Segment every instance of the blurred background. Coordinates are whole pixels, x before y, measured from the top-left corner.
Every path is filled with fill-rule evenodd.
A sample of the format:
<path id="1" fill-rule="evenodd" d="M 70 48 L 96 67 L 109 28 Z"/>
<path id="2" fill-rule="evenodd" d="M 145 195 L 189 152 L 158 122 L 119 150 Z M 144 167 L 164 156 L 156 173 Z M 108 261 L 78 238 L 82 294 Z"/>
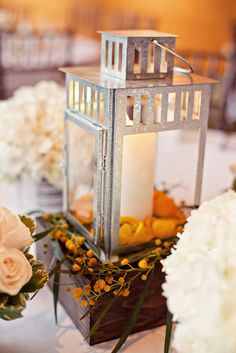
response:
<path id="1" fill-rule="evenodd" d="M 64 86 L 64 75 L 58 71 L 58 67 L 69 65 L 99 65 L 100 55 L 100 37 L 96 30 L 123 29 L 151 29 L 178 34 L 177 51 L 193 65 L 195 72 L 221 81 L 213 88 L 210 111 L 209 127 L 219 134 L 209 139 L 215 147 L 214 152 L 219 146 L 222 160 L 228 159 L 225 165 L 225 182 L 219 181 L 219 186 L 228 187 L 231 177 L 227 170 L 235 154 L 236 106 L 236 0 L 137 0 L 133 1 L 119 0 L 59 0 L 55 1 L 37 0 L 0 0 L 0 99 L 4 102 L 0 107 L 0 139 L 0 154 L 1 158 L 0 169 L 0 178 L 21 180 L 27 173 L 38 181 L 43 182 L 40 189 L 49 187 L 45 184 L 45 178 L 61 190 L 61 184 L 55 181 L 61 161 L 61 143 L 63 126 L 55 117 L 63 114 L 65 94 L 57 84 Z M 213 168 L 212 161 L 209 161 L 208 170 L 214 179 L 217 172 L 218 164 Z M 8 188 L 8 194 L 0 199 L 9 203 L 9 192 L 15 197 L 15 189 Z M 28 136 L 32 133 L 32 141 L 26 139 L 24 148 L 22 148 L 22 136 Z M 22 90 L 21 86 L 34 85 L 31 90 Z M 32 155 L 35 140 L 40 141 L 35 149 L 35 156 Z M 32 157 L 23 163 L 24 156 L 29 157 L 29 146 Z M 41 80 L 54 81 L 49 84 L 39 84 Z M 45 157 L 50 155 L 56 158 L 45 161 Z M 52 118 L 53 110 L 57 108 L 58 112 Z M 5 131 L 15 132 L 5 137 Z M 23 130 L 23 126 L 27 126 L 29 130 Z M 217 153 L 212 159 L 217 160 Z M 228 158 L 225 151 L 228 147 Z M 41 127 L 47 125 L 47 130 Z M 25 198 L 21 194 L 21 201 Z M 20 205 L 24 209 L 29 207 Z M 62 104 L 58 106 L 59 99 Z M 21 139 L 17 145 L 17 139 Z M 51 97 L 50 103 L 47 98 Z M 52 165 L 56 166 L 54 171 Z M 5 119 L 1 119 L 4 114 Z"/>
<path id="2" fill-rule="evenodd" d="M 63 83 L 63 75 L 56 70 L 58 66 L 70 65 L 99 64 L 99 36 L 96 30 L 113 29 L 136 29 L 140 28 L 153 29 L 178 34 L 177 50 L 193 64 L 196 73 L 203 74 L 223 81 L 220 92 L 219 86 L 213 93 L 211 112 L 210 126 L 230 131 L 235 129 L 235 118 L 233 113 L 235 97 L 234 91 L 236 32 L 236 4 L 234 0 L 173 0 L 169 1 L 161 0 L 132 1 L 118 0 L 109 1 L 105 0 L 60 0 L 56 1 L 36 0 L 0 0 L 0 79 L 1 87 L 0 98 L 7 98 L 11 96 L 14 90 L 24 84 L 34 84 L 43 79 L 52 79 L 59 83 Z"/>

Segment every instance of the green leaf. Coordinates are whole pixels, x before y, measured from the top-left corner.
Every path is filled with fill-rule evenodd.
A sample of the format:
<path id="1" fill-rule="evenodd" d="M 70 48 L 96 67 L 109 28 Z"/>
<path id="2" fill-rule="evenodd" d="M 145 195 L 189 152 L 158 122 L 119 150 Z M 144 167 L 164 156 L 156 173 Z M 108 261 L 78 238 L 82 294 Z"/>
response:
<path id="1" fill-rule="evenodd" d="M 100 324 L 113 304 L 117 298 L 115 295 L 114 297 L 105 308 L 101 313 L 92 327 L 88 335 L 84 338 L 85 340 L 87 339 L 94 334 L 94 333 L 98 328 Z"/>
<path id="2" fill-rule="evenodd" d="M 32 237 L 35 232 L 36 228 L 36 224 L 35 219 L 34 219 L 28 215 L 21 215 L 19 216 L 22 222 L 30 231 L 31 235 L 32 235 Z"/>
<path id="3" fill-rule="evenodd" d="M 20 318 L 23 316 L 22 313 L 26 306 L 26 302 L 27 296 L 21 293 L 17 294 L 19 295 L 14 296 L 10 296 L 6 294 L 0 294 L 0 304 L 1 302 L 0 309 L 0 318 L 8 321 Z"/>
<path id="4" fill-rule="evenodd" d="M 167 314 L 166 323 L 166 331 L 165 338 L 164 353 L 169 353 L 170 351 L 170 347 L 172 331 L 173 324 L 172 319 L 173 321 L 173 316 L 168 310 Z"/>
<path id="5" fill-rule="evenodd" d="M 4 293 L 1 293 L 0 296 L 0 309 L 4 308 L 8 301 L 9 297 L 9 295 Z"/>
<path id="6" fill-rule="evenodd" d="M 56 325 L 58 323 L 57 310 L 58 299 L 59 295 L 60 283 L 60 273 L 61 272 L 57 271 L 54 276 L 53 291 L 54 308 L 54 313 Z M 59 262 L 60 261 L 57 261 L 57 266 Z"/>
<path id="7" fill-rule="evenodd" d="M 42 232 L 38 233 L 33 236 L 34 241 L 37 241 L 42 239 L 48 235 L 53 229 L 54 228 L 50 228 Z"/>
<path id="8" fill-rule="evenodd" d="M 52 269 L 51 270 L 48 275 L 50 279 L 57 271 L 60 271 L 60 273 L 63 273 L 62 269 L 61 271 L 61 266 L 64 262 L 66 259 L 65 255 L 64 257 L 61 261 L 57 261 L 57 265 Z"/>
<path id="9" fill-rule="evenodd" d="M 89 308 L 91 309 L 88 309 L 84 315 L 79 319 L 82 320 L 86 317 L 93 311 L 96 304 L 94 304 L 94 305 Z"/>
<path id="10" fill-rule="evenodd" d="M 32 260 L 32 255 L 26 254 L 27 259 L 28 257 L 30 258 L 29 262 L 31 263 L 32 267 L 33 274 L 30 280 L 21 290 L 22 293 L 36 292 L 44 286 L 48 280 L 48 277 L 47 270 L 43 262 L 35 260 L 34 257 Z"/>
<path id="11" fill-rule="evenodd" d="M 35 214 L 41 214 L 45 212 L 41 210 L 33 210 L 28 212 L 27 211 L 27 215 L 30 215 L 28 216 Z"/>
<path id="12" fill-rule="evenodd" d="M 60 261 L 64 260 L 65 256 L 58 241 L 56 240 L 54 240 L 51 242 L 54 254 L 57 260 Z"/>
<path id="13" fill-rule="evenodd" d="M 149 277 L 146 285 L 142 291 L 138 301 L 128 321 L 126 328 L 123 333 L 115 347 L 112 351 L 112 353 L 117 353 L 127 339 L 129 335 L 132 331 L 143 304 L 150 285 L 152 277 L 153 271 L 152 273 Z"/>

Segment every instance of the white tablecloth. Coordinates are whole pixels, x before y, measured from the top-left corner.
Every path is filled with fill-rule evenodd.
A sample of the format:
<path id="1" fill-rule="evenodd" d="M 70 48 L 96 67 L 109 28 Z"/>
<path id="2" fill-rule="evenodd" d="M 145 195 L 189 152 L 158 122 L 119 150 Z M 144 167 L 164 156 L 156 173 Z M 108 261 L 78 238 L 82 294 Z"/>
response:
<path id="1" fill-rule="evenodd" d="M 91 347 L 84 341 L 82 336 L 59 304 L 59 325 L 56 326 L 54 320 L 52 295 L 49 289 L 45 288 L 29 303 L 27 308 L 24 313 L 24 318 L 13 322 L 0 321 L 0 353 L 89 353 L 110 353 L 115 345 L 116 341 L 112 341 L 104 343 Z M 164 327 L 152 330 L 130 336 L 123 351 L 125 353 L 144 353 L 145 351 L 149 353 L 162 353 L 165 328 Z"/>
<path id="2" fill-rule="evenodd" d="M 33 301 L 28 303 L 28 306 L 24 313 L 24 318 L 13 322 L 8 322 L 0 321 L 0 353 L 83 353 L 87 352 L 100 353 L 110 352 L 115 343 L 114 341 L 102 344 L 95 347 L 89 347 L 84 341 L 82 337 L 66 314 L 63 309 L 59 305 L 59 326 L 55 325 L 54 320 L 52 295 L 47 287 L 35 297 Z M 211 198 L 215 196 L 231 185 L 232 180 L 232 176 L 229 170 L 229 165 L 236 160 L 235 137 L 230 140 L 226 140 L 224 135 L 218 132 L 209 132 L 206 153 L 204 178 L 203 187 L 203 200 Z M 185 170 L 185 166 L 192 163 L 195 148 L 196 136 L 192 134 L 187 134 L 184 139 L 176 131 L 174 134 L 166 135 L 164 140 L 160 140 L 162 152 L 159 156 L 160 163 L 165 171 L 165 175 L 169 182 L 174 181 L 177 170 L 181 169 L 183 178 L 187 176 L 187 180 L 192 180 L 194 175 L 194 168 L 189 167 Z M 22 212 L 36 208 L 34 187 L 28 183 L 26 189 L 19 183 L 9 186 L 2 184 L 0 186 L 0 204 L 4 205 L 18 212 Z M 163 353 L 164 327 L 133 335 L 128 340 L 123 351 L 129 353 Z M 191 182 L 183 191 L 187 193 L 191 191 Z M 176 156 L 183 155 L 182 160 L 182 166 L 180 169 L 180 163 Z M 164 135 L 159 139 L 164 139 Z"/>

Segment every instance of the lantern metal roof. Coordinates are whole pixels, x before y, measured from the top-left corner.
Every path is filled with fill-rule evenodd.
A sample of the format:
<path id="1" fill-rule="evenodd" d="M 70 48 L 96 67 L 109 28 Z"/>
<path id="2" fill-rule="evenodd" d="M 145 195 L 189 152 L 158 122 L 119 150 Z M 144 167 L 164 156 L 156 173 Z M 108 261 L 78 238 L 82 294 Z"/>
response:
<path id="1" fill-rule="evenodd" d="M 157 31 L 148 29 L 147 30 L 144 29 L 140 30 L 120 30 L 102 31 L 98 31 L 98 33 L 103 33 L 118 37 L 129 38 L 135 38 L 133 37 L 140 38 L 148 38 L 153 37 L 157 38 L 168 37 L 172 37 L 176 38 L 180 36 L 177 36 L 179 35 L 162 32 Z"/>
<path id="2" fill-rule="evenodd" d="M 209 78 L 194 74 L 187 75 L 179 74 L 175 74 L 170 78 L 146 80 L 124 80 L 113 77 L 107 74 L 101 72 L 99 67 L 64 67 L 59 70 L 65 73 L 69 74 L 73 78 L 79 77 L 89 83 L 108 89 L 128 89 L 132 88 L 136 89 L 149 87 L 149 88 L 153 87 L 176 86 L 187 86 L 191 85 L 212 84 L 219 82 Z"/>

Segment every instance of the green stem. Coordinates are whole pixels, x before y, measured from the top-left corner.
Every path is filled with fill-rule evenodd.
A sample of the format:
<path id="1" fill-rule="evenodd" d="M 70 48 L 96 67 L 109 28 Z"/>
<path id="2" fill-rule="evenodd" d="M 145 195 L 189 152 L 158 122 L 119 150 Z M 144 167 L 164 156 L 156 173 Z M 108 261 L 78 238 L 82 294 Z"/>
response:
<path id="1" fill-rule="evenodd" d="M 172 334 L 173 323 L 172 318 L 173 320 L 173 316 L 168 310 L 167 314 L 166 323 L 166 331 L 165 338 L 164 353 L 170 353 L 171 338 Z"/>

